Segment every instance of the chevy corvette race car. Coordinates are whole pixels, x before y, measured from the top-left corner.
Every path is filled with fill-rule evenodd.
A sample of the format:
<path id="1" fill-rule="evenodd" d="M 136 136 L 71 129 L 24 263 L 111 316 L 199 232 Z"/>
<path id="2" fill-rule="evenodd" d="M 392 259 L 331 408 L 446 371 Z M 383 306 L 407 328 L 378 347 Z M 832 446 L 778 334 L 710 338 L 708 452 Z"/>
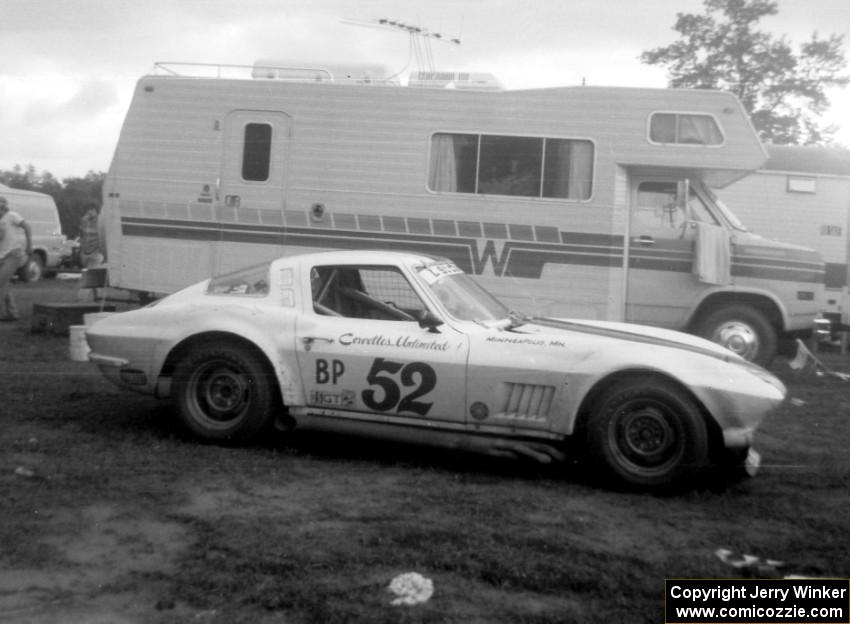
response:
<path id="1" fill-rule="evenodd" d="M 207 441 L 245 440 L 268 427 L 310 429 L 363 435 L 551 462 L 565 459 L 569 448 L 621 483 L 652 488 L 684 482 L 698 470 L 725 462 L 753 461 L 752 439 L 759 422 L 785 399 L 785 387 L 772 374 L 711 342 L 684 333 L 621 323 L 526 317 L 510 311 L 449 260 L 391 252 L 329 252 L 282 258 L 203 281 L 140 309 L 112 315 L 93 324 L 87 332 L 91 360 L 117 385 L 175 401 L 176 413 L 190 432 Z"/>

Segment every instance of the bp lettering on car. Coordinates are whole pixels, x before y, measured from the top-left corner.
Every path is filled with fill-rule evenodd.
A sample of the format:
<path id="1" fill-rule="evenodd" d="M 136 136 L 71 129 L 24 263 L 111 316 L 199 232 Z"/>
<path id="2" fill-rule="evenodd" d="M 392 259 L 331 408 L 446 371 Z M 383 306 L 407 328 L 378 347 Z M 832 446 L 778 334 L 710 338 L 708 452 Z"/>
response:
<path id="1" fill-rule="evenodd" d="M 177 416 L 191 433 L 206 441 L 235 442 L 260 435 L 270 427 L 336 432 L 447 447 L 459 450 L 551 462 L 565 460 L 572 451 L 604 474 L 630 486 L 654 488 L 686 483 L 705 468 L 724 465 L 758 465 L 752 445 L 757 425 L 786 398 L 781 382 L 762 368 L 710 341 L 670 330 L 621 323 L 524 316 L 508 309 L 449 260 L 408 253 L 351 251 L 290 256 L 207 279 L 141 309 L 112 315 L 89 327 L 90 359 L 117 385 L 173 400 Z"/>

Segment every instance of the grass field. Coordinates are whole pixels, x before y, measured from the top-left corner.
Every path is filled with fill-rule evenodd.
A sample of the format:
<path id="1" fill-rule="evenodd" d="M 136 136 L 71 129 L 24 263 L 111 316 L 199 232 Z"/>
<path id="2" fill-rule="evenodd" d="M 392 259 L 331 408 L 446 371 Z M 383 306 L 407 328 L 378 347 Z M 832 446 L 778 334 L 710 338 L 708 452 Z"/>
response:
<path id="1" fill-rule="evenodd" d="M 850 384 L 833 378 L 794 374 L 782 360 L 773 367 L 789 386 L 791 400 L 765 424 L 756 439 L 764 464 L 756 479 L 664 497 L 606 490 L 576 465 L 551 468 L 343 438 L 277 434 L 250 446 L 233 448 L 199 444 L 182 434 L 166 404 L 110 386 L 90 364 L 68 360 L 68 338 L 30 333 L 28 320 L 0 327 L 0 622 L 208 622 L 217 623 L 450 622 L 479 623 L 662 622 L 665 577 L 733 577 L 739 574 L 714 555 L 720 547 L 786 562 L 781 573 L 850 577 L 850 536 L 847 519 L 850 488 Z M 417 606 L 393 606 L 388 586 L 395 576 L 413 571 L 433 580 L 433 598 Z M 21 308 L 28 313 L 33 302 L 74 300 L 75 281 L 52 280 L 15 287 Z M 823 360 L 837 370 L 850 370 L 848 358 L 828 353 Z"/>

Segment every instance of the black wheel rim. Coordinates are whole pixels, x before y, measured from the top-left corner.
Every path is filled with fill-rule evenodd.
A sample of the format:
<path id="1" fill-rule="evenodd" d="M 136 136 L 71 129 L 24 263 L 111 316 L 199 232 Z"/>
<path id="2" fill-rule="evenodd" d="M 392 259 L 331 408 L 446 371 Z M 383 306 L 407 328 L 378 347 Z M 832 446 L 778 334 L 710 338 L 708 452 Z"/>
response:
<path id="1" fill-rule="evenodd" d="M 648 477 L 666 474 L 680 464 L 686 448 L 685 434 L 676 410 L 665 401 L 645 397 L 630 400 L 619 408 L 610 422 L 609 431 L 609 447 L 616 461 L 624 468 L 634 474 Z"/>
<path id="2" fill-rule="evenodd" d="M 243 417 L 251 403 L 252 393 L 252 384 L 250 378 L 237 366 L 230 362 L 222 360 L 212 360 L 201 365 L 192 372 L 187 385 L 187 399 L 189 410 L 193 418 L 205 428 L 224 429 L 231 427 Z"/>

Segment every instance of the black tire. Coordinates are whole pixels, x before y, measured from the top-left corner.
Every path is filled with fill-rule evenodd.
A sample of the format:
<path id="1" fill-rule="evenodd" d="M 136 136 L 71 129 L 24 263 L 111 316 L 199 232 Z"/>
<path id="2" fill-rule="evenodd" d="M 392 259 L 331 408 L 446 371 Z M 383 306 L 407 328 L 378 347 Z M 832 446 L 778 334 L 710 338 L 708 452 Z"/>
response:
<path id="1" fill-rule="evenodd" d="M 44 278 L 45 274 L 45 262 L 38 253 L 37 253 L 30 256 L 22 267 L 18 271 L 19 276 L 23 282 L 33 283 L 37 282 Z"/>
<path id="2" fill-rule="evenodd" d="M 627 486 L 654 489 L 683 485 L 710 462 L 709 438 L 706 424 L 696 403 L 685 391 L 669 381 L 649 376 L 642 376 L 620 381 L 611 386 L 596 403 L 588 419 L 586 431 L 590 461 L 601 469 L 608 478 Z"/>
<path id="3" fill-rule="evenodd" d="M 696 331 L 698 335 L 723 346 L 748 360 L 765 367 L 769 366 L 776 354 L 778 346 L 778 333 L 761 311 L 746 305 L 734 304 L 718 308 L 711 312 L 700 321 Z"/>
<path id="4" fill-rule="evenodd" d="M 278 402 L 276 398 L 276 382 L 259 354 L 241 344 L 223 343 L 216 345 L 206 345 L 192 350 L 177 364 L 174 374 L 174 398 L 182 424 L 193 434 L 206 441 L 245 441 L 256 435 L 273 420 Z"/>

